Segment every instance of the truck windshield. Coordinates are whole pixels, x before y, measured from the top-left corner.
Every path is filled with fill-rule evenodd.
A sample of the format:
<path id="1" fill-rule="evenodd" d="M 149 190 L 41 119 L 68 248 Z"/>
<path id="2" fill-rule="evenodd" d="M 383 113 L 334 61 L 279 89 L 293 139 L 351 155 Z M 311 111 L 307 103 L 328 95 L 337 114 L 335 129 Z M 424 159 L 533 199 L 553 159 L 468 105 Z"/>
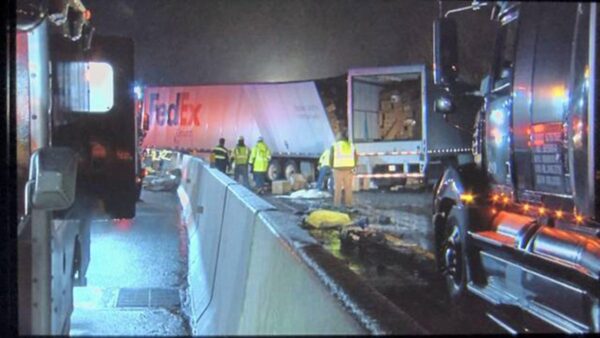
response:
<path id="1" fill-rule="evenodd" d="M 420 73 L 405 73 L 401 74 L 383 74 L 356 76 L 352 78 L 352 133 L 354 142 L 367 142 L 413 140 L 420 140 L 422 131 L 422 81 Z"/>

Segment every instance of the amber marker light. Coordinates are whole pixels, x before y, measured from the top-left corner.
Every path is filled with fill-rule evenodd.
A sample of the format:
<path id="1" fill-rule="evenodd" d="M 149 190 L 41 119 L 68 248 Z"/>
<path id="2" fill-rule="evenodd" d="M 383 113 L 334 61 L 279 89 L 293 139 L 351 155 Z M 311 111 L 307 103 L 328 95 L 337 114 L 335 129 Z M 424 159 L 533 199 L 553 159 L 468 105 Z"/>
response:
<path id="1" fill-rule="evenodd" d="M 556 217 L 557 219 L 561 219 L 563 216 L 563 212 L 561 210 L 557 210 L 559 211 L 556 211 Z"/>
<path id="2" fill-rule="evenodd" d="M 525 212 L 529 211 L 530 208 L 529 204 L 525 204 L 523 207 L 523 209 Z"/>
<path id="3" fill-rule="evenodd" d="M 581 215 L 575 215 L 575 220 L 577 224 L 582 224 L 584 219 L 585 218 Z"/>
<path id="4" fill-rule="evenodd" d="M 502 201 L 505 205 L 506 204 L 509 202 L 509 198 L 506 196 L 505 196 Z"/>
<path id="5" fill-rule="evenodd" d="M 546 211 L 547 210 L 543 207 L 540 207 L 538 211 L 540 215 L 544 215 Z"/>
<path id="6" fill-rule="evenodd" d="M 499 198 L 499 195 L 495 194 L 492 196 L 492 201 L 495 202 L 497 202 Z"/>
<path id="7" fill-rule="evenodd" d="M 497 211 L 494 207 L 492 210 L 491 208 L 491 212 L 494 216 L 497 212 Z"/>
<path id="8" fill-rule="evenodd" d="M 475 196 L 473 194 L 465 193 L 466 194 L 461 194 L 460 197 L 461 201 L 462 201 L 467 204 L 469 204 L 473 203 Z"/>

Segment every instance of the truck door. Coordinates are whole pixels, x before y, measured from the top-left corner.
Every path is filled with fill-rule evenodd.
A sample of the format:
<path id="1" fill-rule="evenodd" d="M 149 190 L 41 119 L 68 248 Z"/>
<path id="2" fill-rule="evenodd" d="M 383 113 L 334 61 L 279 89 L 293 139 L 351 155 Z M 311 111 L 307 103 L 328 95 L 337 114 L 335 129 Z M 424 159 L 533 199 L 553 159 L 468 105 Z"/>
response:
<path id="1" fill-rule="evenodd" d="M 544 20 L 522 20 L 518 43 L 517 64 L 514 81 L 513 130 L 514 163 L 513 170 L 515 177 L 514 181 L 518 189 L 518 198 L 521 202 L 548 203 L 549 199 L 564 198 L 568 199 L 570 194 L 569 170 L 566 164 L 565 132 L 563 126 L 566 119 L 568 75 L 571 64 L 571 47 L 573 35 L 575 5 L 565 3 L 555 4 L 556 10 L 538 6 L 530 10 L 544 13 Z M 561 202 L 550 207 L 566 207 L 565 203 Z M 538 197 L 544 195 L 543 201 Z"/>
<path id="2" fill-rule="evenodd" d="M 515 70 L 514 66 L 518 24 L 518 8 L 514 7 L 502 17 L 496 42 L 492 73 L 490 79 L 490 93 L 487 97 L 486 104 L 486 138 L 485 147 L 487 162 L 487 170 L 495 184 L 505 187 L 511 192 L 513 186 L 512 177 L 513 173 L 511 155 L 512 139 L 510 135 L 512 124 L 511 118 L 512 106 L 513 74 Z"/>
<path id="3" fill-rule="evenodd" d="M 133 43 L 131 39 L 116 37 L 94 36 L 91 48 L 81 55 L 59 39 L 55 43 L 64 45 L 51 51 L 53 63 L 54 81 L 52 143 L 56 146 L 67 146 L 78 150 L 80 157 L 80 167 L 78 185 L 93 196 L 103 200 L 105 209 L 113 218 L 132 218 L 135 213 L 136 191 L 135 160 L 137 143 L 135 137 L 135 121 L 133 83 Z"/>

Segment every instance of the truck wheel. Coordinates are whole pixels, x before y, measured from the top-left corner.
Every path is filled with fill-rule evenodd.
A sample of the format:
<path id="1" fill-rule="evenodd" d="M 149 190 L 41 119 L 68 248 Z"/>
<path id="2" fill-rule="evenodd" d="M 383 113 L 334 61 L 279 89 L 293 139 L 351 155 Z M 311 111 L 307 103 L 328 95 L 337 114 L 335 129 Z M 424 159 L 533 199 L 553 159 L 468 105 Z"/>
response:
<path id="1" fill-rule="evenodd" d="M 296 162 L 292 160 L 288 160 L 285 165 L 284 173 L 285 177 L 285 179 L 289 180 L 293 174 L 297 173 L 298 172 L 298 168 Z"/>
<path id="2" fill-rule="evenodd" d="M 271 181 L 273 181 L 278 180 L 281 174 L 281 166 L 279 161 L 277 160 L 272 160 L 267 169 L 267 178 Z"/>
<path id="3" fill-rule="evenodd" d="M 464 299 L 466 295 L 466 286 L 467 282 L 466 269 L 465 245 L 464 241 L 465 237 L 466 224 L 462 224 L 457 208 L 453 206 L 446 220 L 439 248 L 439 254 L 442 272 L 444 276 L 448 292 L 451 300 L 456 303 L 461 303 Z"/>

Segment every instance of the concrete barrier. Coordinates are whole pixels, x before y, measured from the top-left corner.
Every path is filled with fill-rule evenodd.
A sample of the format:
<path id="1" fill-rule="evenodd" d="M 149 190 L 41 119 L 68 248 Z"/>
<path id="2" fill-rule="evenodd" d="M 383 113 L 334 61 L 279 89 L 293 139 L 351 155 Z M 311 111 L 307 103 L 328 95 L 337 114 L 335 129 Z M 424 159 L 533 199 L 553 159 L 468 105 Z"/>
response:
<path id="1" fill-rule="evenodd" d="M 237 185 L 229 185 L 224 211 L 218 255 L 218 262 L 212 298 L 209 308 L 195 327 L 195 333 L 204 335 L 213 333 L 224 334 L 234 334 L 238 333 L 239 320 L 242 313 L 242 307 L 246 294 L 246 287 L 252 245 L 254 241 L 256 226 L 254 225 L 256 216 L 259 212 L 274 209 L 270 204 L 259 198 L 254 194 L 242 186 Z"/>
<path id="2" fill-rule="evenodd" d="M 190 296 L 194 326 L 207 310 L 212 297 L 220 242 L 224 215 L 224 207 L 227 196 L 227 186 L 235 183 L 226 176 L 205 167 L 199 173 L 199 180 L 201 186 L 196 197 L 195 205 L 190 205 L 194 209 L 194 228 L 188 228 L 189 233 L 189 266 L 192 267 L 189 271 L 188 284 L 190 288 Z"/>
<path id="3" fill-rule="evenodd" d="M 368 333 L 360 324 L 344 307 L 340 302 L 296 253 L 296 248 L 282 238 L 271 222 L 279 216 L 288 218 L 277 211 L 260 214 L 256 220 L 246 291 L 243 310 L 238 333 L 243 334 L 259 333 L 264 334 L 363 334 Z M 299 247 L 312 240 L 295 242 Z"/>
<path id="4" fill-rule="evenodd" d="M 389 333 L 412 334 L 426 333 L 415 322 L 323 249 L 307 232 L 298 226 L 299 218 L 278 211 L 271 205 L 228 177 L 195 158 L 183 156 L 178 162 L 182 170 L 182 182 L 178 191 L 188 236 L 188 290 L 191 325 L 193 335 L 266 334 L 340 334 Z"/>

